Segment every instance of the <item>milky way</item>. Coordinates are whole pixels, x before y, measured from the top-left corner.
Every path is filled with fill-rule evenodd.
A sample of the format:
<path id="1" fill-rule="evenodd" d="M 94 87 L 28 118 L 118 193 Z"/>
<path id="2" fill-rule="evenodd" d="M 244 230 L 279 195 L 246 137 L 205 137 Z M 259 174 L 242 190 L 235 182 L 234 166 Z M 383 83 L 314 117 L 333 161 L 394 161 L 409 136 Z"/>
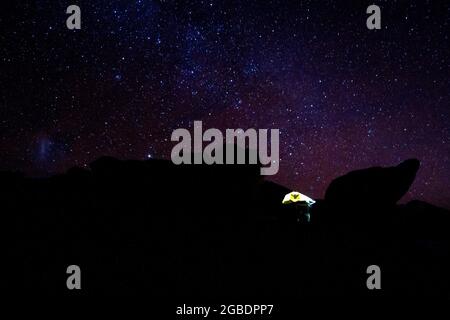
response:
<path id="1" fill-rule="evenodd" d="M 332 179 L 351 170 L 377 165 L 389 166 L 411 157 L 421 159 L 422 166 L 406 200 L 415 198 L 450 207 L 450 102 L 449 1 L 226 1 L 78 1 L 74 0 L 11 4 L 1 10 L 0 139 L 0 169 L 21 170 L 33 175 L 48 175 L 76 165 L 84 166 L 103 154 L 126 159 L 168 158 L 173 144 L 169 139 L 173 130 L 180 127 L 191 128 L 194 120 L 202 120 L 205 127 L 226 128 L 280 128 L 280 172 L 271 179 L 314 197 L 322 197 L 325 189 Z M 374 2 L 382 8 L 382 30 L 367 30 L 366 7 Z M 80 6 L 82 13 L 82 30 L 68 30 L 66 9 L 71 3 Z"/>

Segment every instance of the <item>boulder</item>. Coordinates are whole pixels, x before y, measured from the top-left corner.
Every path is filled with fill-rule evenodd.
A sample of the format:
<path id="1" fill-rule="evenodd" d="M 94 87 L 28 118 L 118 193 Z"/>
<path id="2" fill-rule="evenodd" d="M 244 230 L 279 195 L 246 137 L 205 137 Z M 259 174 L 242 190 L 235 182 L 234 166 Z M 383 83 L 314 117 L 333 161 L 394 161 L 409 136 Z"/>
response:
<path id="1" fill-rule="evenodd" d="M 406 194 L 414 180 L 420 165 L 419 159 L 409 159 L 394 167 L 373 167 L 366 169 L 352 171 L 344 175 L 333 180 L 326 191 L 325 200 L 330 204 L 337 206 L 358 207 L 362 205 L 373 207 L 382 207 L 394 205 Z"/>

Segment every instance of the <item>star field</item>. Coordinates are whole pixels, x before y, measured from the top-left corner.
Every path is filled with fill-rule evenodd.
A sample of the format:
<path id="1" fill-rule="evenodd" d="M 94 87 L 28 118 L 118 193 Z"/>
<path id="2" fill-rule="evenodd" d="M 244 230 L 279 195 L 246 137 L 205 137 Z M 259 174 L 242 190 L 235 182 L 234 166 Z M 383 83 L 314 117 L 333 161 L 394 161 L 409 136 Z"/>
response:
<path id="1" fill-rule="evenodd" d="M 333 178 L 352 170 L 377 165 L 390 166 L 412 157 L 420 159 L 423 165 L 406 199 L 420 199 L 450 208 L 450 92 L 449 4 L 444 1 L 278 1 L 136 1 L 41 1 L 37 3 L 14 3 L 1 10 L 0 59 L 0 169 L 24 171 L 33 175 L 48 175 L 76 165 L 84 166 L 103 154 L 125 159 L 169 158 L 173 144 L 169 138 L 175 128 L 192 128 L 193 120 L 202 120 L 205 127 L 226 128 L 280 128 L 280 172 L 271 179 L 314 197 L 323 197 L 326 188 Z M 380 6 L 382 14 L 382 30 L 366 29 L 366 7 L 374 3 Z M 65 9 L 73 3 L 81 7 L 82 30 L 67 30 Z"/>

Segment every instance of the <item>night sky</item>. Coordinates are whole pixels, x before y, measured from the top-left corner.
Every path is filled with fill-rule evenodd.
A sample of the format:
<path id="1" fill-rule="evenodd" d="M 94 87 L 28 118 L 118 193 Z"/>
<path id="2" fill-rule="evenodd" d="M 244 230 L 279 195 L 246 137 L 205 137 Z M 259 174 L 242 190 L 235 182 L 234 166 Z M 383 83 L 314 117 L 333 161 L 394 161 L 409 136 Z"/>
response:
<path id="1" fill-rule="evenodd" d="M 193 120 L 202 120 L 205 128 L 280 128 L 280 173 L 269 178 L 313 197 L 321 197 L 332 179 L 351 170 L 377 165 L 390 166 L 412 157 L 420 159 L 422 166 L 406 200 L 419 199 L 450 208 L 450 86 L 450 1 L 269 1 L 168 1 L 139 0 L 117 1 L 10 1 L 0 9 L 0 170 L 22 170 L 31 175 L 47 176 L 76 165 L 85 166 L 103 154 L 125 159 L 169 158 L 174 143 L 169 140 L 175 128 L 192 128 Z M 381 7 L 382 30 L 366 29 L 366 7 L 374 3 Z M 82 30 L 66 29 L 66 8 L 72 3 L 81 7 Z"/>

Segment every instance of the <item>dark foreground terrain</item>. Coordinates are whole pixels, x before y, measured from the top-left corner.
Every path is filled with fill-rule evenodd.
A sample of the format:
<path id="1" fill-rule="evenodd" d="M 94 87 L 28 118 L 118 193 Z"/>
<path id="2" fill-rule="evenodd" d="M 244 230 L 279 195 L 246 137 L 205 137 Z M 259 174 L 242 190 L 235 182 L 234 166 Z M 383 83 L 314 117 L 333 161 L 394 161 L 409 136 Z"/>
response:
<path id="1" fill-rule="evenodd" d="M 42 179 L 23 178 L 20 174 L 0 173 L 2 231 L 8 239 L 4 263 L 9 272 L 2 280 L 10 293 L 46 294 L 129 295 L 139 294 L 162 297 L 267 297 L 332 295 L 345 296 L 381 295 L 385 296 L 432 295 L 450 297 L 450 212 L 415 200 L 405 205 L 396 204 L 412 183 L 419 166 L 418 160 L 409 160 L 393 168 L 371 168 L 350 173 L 333 181 L 328 189 L 324 200 L 319 200 L 312 208 L 310 223 L 298 223 L 292 208 L 281 204 L 284 195 L 291 190 L 261 179 L 258 166 L 177 166 L 162 160 L 136 161 L 121 161 L 111 158 L 100 158 L 87 169 L 74 168 L 64 174 Z M 74 263 L 82 269 L 82 290 L 69 291 L 66 286 L 66 268 Z M 381 268 L 381 290 L 368 290 L 366 268 L 373 263 Z"/>

